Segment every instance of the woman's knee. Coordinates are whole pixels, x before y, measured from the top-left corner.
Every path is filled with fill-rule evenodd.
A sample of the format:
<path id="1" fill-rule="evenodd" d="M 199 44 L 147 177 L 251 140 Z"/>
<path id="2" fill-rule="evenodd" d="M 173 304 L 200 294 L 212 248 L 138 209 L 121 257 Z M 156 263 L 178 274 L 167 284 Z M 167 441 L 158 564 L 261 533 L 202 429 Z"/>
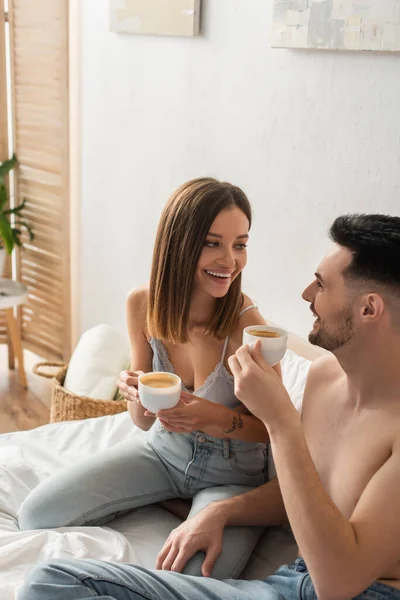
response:
<path id="1" fill-rule="evenodd" d="M 203 576 L 202 571 L 202 566 L 205 559 L 205 553 L 201 552 L 197 552 L 186 564 L 182 571 L 183 574 L 192 576 L 201 577 Z"/>
<path id="2" fill-rule="evenodd" d="M 22 504 L 18 512 L 18 523 L 21 531 L 27 531 L 39 529 L 49 529 L 67 525 L 59 520 L 62 516 L 62 505 L 50 497 L 48 498 L 46 494 L 39 494 L 34 490 L 27 497 Z"/>
<path id="3" fill-rule="evenodd" d="M 26 506 L 23 504 L 18 512 L 18 523 L 20 531 L 30 531 L 38 529 L 46 529 L 51 528 L 46 520 L 45 523 L 45 517 L 39 506 Z"/>

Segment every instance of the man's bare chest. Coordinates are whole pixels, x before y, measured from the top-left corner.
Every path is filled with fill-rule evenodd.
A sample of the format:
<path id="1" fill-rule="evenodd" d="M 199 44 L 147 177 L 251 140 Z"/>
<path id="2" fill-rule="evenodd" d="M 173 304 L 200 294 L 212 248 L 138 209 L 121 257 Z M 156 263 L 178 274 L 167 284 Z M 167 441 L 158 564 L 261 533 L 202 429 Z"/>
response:
<path id="1" fill-rule="evenodd" d="M 342 398 L 337 398 L 333 393 L 326 396 L 324 401 L 304 415 L 304 425 L 307 442 L 315 467 L 328 494 L 345 516 L 350 517 L 361 495 L 374 475 L 390 456 L 393 437 L 400 426 L 400 413 L 397 418 L 397 427 L 394 426 L 395 419 L 383 410 L 367 411 L 357 414 L 348 409 Z"/>

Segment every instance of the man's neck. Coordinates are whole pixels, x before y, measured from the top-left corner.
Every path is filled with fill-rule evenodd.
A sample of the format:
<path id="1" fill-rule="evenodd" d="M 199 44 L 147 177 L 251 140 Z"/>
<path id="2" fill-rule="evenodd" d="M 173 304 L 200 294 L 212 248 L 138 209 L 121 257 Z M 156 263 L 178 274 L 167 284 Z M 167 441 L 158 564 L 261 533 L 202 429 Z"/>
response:
<path id="1" fill-rule="evenodd" d="M 375 405 L 375 401 L 381 405 L 383 401 L 399 398 L 400 392 L 400 336 L 387 335 L 373 340 L 364 340 L 356 339 L 334 353 L 348 380 L 350 395 L 354 400 L 358 408 Z"/>

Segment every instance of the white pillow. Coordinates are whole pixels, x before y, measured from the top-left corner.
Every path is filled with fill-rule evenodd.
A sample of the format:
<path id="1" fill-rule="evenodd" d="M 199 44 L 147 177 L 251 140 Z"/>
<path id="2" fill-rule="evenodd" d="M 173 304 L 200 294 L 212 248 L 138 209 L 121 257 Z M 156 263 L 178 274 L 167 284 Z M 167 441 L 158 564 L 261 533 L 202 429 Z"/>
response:
<path id="1" fill-rule="evenodd" d="M 283 384 L 286 388 L 295 408 L 301 413 L 302 409 L 304 391 L 309 369 L 312 362 L 298 355 L 294 352 L 288 349 L 281 363 Z M 270 446 L 268 446 L 268 480 L 276 476 L 276 471 Z"/>
<path id="2" fill-rule="evenodd" d="M 117 389 L 116 382 L 119 372 L 129 367 L 130 346 L 128 339 L 110 326 L 102 324 L 86 331 L 81 337 L 71 358 L 64 384 L 65 389 L 76 394 L 96 399 L 110 400 L 114 398 Z"/>
<path id="3" fill-rule="evenodd" d="M 300 356 L 291 350 L 287 350 L 285 355 L 281 362 L 283 384 L 286 388 L 296 409 L 301 413 L 302 411 L 302 406 L 304 390 L 309 369 L 311 365 L 311 361 Z"/>

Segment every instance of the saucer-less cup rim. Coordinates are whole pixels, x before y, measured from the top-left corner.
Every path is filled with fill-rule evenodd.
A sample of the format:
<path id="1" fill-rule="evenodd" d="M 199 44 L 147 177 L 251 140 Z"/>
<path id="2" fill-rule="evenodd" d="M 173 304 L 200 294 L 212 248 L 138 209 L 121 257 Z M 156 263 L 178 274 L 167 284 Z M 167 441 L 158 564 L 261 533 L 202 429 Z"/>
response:
<path id="1" fill-rule="evenodd" d="M 162 371 L 150 371 L 152 372 L 145 373 L 139 376 L 138 383 L 142 386 L 150 389 L 153 394 L 157 395 L 168 395 L 176 391 L 177 388 L 181 388 L 182 384 L 180 377 L 174 373 Z M 150 376 L 158 376 L 156 375 L 163 376 L 169 376 L 177 380 L 177 382 L 175 385 L 164 388 L 156 388 L 147 385 L 143 382 L 143 378 Z"/>
<path id="2" fill-rule="evenodd" d="M 243 343 L 248 344 L 250 348 L 253 348 L 258 339 L 261 341 L 261 353 L 266 361 L 270 366 L 274 366 L 282 360 L 286 352 L 287 346 L 288 332 L 283 328 L 266 325 L 254 325 L 245 328 L 243 332 Z M 278 333 L 280 337 L 272 338 L 274 337 L 265 338 L 249 334 L 250 330 L 263 331 L 269 331 Z"/>
<path id="3" fill-rule="evenodd" d="M 282 345 L 282 342 L 286 342 L 288 335 L 288 331 L 282 328 L 266 325 L 254 325 L 246 327 L 243 331 L 243 334 L 245 334 L 255 341 L 260 340 L 263 342 L 267 342 L 273 346 L 278 346 Z M 273 337 L 269 338 L 252 335 L 251 336 L 249 332 L 253 330 L 262 331 L 270 331 L 274 333 L 278 333 L 280 337 L 275 338 Z"/>

